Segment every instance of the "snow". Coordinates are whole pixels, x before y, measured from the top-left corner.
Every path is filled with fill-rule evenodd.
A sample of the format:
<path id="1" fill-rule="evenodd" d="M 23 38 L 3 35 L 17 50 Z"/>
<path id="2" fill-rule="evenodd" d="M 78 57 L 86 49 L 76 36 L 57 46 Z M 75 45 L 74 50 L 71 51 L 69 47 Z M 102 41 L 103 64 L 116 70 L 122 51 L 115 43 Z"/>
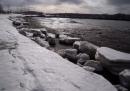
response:
<path id="1" fill-rule="evenodd" d="M 129 89 L 130 89 L 130 69 L 126 69 L 122 71 L 119 75 L 120 80 L 121 84 Z"/>
<path id="2" fill-rule="evenodd" d="M 119 74 L 121 74 L 126 77 L 130 77 L 130 69 L 126 69 Z"/>
<path id="3" fill-rule="evenodd" d="M 12 26 L 11 21 L 8 20 L 8 15 L 0 15 L 0 21 L 1 19 L 0 26 L 0 46 L 2 46 L 0 50 L 0 91 L 4 90 L 7 91 L 117 91 L 108 81 L 101 76 L 91 72 L 86 71 L 78 66 L 64 59 L 57 54 L 42 47 L 38 45 L 34 42 L 27 38 L 19 34 L 16 29 Z M 9 46 L 4 46 L 7 44 Z"/>
<path id="4" fill-rule="evenodd" d="M 108 59 L 114 62 L 130 62 L 130 54 L 121 52 L 107 47 L 102 47 L 97 49 L 98 53 L 102 55 Z"/>
<path id="5" fill-rule="evenodd" d="M 108 69 L 112 74 L 117 75 L 122 71 L 125 69 L 130 69 L 130 54 L 121 52 L 119 51 L 117 51 L 113 49 L 106 47 L 100 47 L 102 48 L 98 48 L 97 51 L 96 56 L 96 60 L 100 61 L 104 67 Z"/>

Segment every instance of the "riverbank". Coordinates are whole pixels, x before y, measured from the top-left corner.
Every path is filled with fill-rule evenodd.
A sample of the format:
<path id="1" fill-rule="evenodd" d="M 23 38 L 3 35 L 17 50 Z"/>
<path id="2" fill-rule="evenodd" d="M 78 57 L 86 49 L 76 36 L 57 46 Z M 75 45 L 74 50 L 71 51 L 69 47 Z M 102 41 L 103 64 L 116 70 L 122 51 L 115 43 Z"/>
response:
<path id="1" fill-rule="evenodd" d="M 130 36 L 130 31 L 129 22 L 117 21 L 113 21 L 107 20 L 109 21 L 99 20 L 90 20 L 74 19 L 68 18 L 64 19 L 60 18 L 35 18 L 37 22 L 38 20 L 40 24 L 48 28 L 48 30 L 53 30 L 50 32 L 55 33 L 54 31 L 61 32 L 65 32 L 69 34 L 69 36 L 76 37 L 78 37 L 85 41 L 88 41 L 95 44 L 96 45 L 101 46 L 105 46 L 121 51 L 125 52 L 130 53 Z"/>
<path id="2" fill-rule="evenodd" d="M 46 48 L 40 46 L 33 41 L 18 33 L 18 31 L 12 26 L 12 22 L 8 19 L 9 15 L 0 15 L 1 22 L 0 23 L 1 27 L 0 28 L 0 45 L 1 43 L 0 50 L 0 61 L 1 59 L 0 66 L 0 90 L 3 91 L 54 91 L 67 91 L 87 91 L 85 90 L 92 91 L 117 91 L 115 87 L 108 81 L 98 74 L 87 71 L 86 71 L 82 68 L 64 59 L 55 53 L 46 49 Z M 26 24 L 28 23 L 23 23 Z"/>
<path id="3" fill-rule="evenodd" d="M 36 21 L 35 18 L 29 17 L 13 17 L 9 19 L 14 22 L 13 23 L 19 33 L 27 37 L 35 42 L 42 47 L 46 48 L 57 53 L 64 58 L 73 63 L 78 65 L 88 71 L 94 72 L 103 76 L 113 84 L 119 89 L 127 89 L 123 87 L 122 87 L 119 76 L 120 76 L 120 72 L 124 71 L 124 69 L 129 69 L 130 65 L 129 63 L 130 57 L 129 59 L 130 54 L 125 53 L 117 51 L 113 49 L 105 47 L 100 47 L 93 44 L 87 41 L 81 41 L 83 40 L 77 37 L 72 37 L 68 31 L 68 33 L 61 31 L 60 32 L 42 25 L 38 22 L 40 21 Z M 127 86 L 125 84 L 124 86 L 128 88 L 129 82 Z"/>

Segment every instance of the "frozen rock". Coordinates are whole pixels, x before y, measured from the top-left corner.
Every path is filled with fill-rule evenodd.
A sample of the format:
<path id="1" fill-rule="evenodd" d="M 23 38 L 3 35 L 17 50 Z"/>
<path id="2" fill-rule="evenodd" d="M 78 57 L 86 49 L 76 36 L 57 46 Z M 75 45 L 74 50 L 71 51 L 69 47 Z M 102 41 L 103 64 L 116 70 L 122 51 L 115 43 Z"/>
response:
<path id="1" fill-rule="evenodd" d="M 50 46 L 48 42 L 44 40 L 39 37 L 37 37 L 33 40 L 41 46 L 47 48 L 51 47 Z"/>
<path id="2" fill-rule="evenodd" d="M 41 29 L 37 29 L 25 28 L 20 28 L 22 29 L 18 29 L 19 33 L 20 33 L 25 36 L 30 37 L 35 37 L 33 38 L 37 37 L 44 38 L 46 39 L 45 33 L 44 35 L 40 30 Z"/>
<path id="3" fill-rule="evenodd" d="M 23 35 L 26 36 L 28 36 L 28 34 L 32 34 L 30 35 L 33 36 L 33 34 L 30 30 L 29 28 L 21 28 L 17 30 L 19 31 L 18 32 Z"/>
<path id="4" fill-rule="evenodd" d="M 95 68 L 95 71 L 98 72 L 104 71 L 103 70 L 103 68 L 100 62 L 99 61 L 91 60 L 87 60 L 85 64 L 83 65 L 85 66 L 89 66 Z"/>
<path id="5" fill-rule="evenodd" d="M 21 26 L 16 26 L 16 30 L 17 29 L 27 28 L 27 26 L 23 25 L 19 25 Z"/>
<path id="6" fill-rule="evenodd" d="M 33 37 L 41 37 L 41 33 L 42 34 L 40 30 L 41 29 L 30 29 L 29 31 L 33 33 Z"/>
<path id="7" fill-rule="evenodd" d="M 81 41 L 76 41 L 75 43 L 74 41 L 73 48 L 78 49 L 79 49 L 79 47 L 81 43 Z"/>
<path id="8" fill-rule="evenodd" d="M 95 68 L 90 66 L 83 66 L 83 68 L 87 71 L 94 72 L 95 70 Z"/>
<path id="9" fill-rule="evenodd" d="M 77 54 L 77 50 L 75 49 L 65 49 L 65 58 L 67 58 L 74 63 L 78 62 L 77 61 L 77 57 L 76 59 Z"/>
<path id="10" fill-rule="evenodd" d="M 13 21 L 13 25 L 16 26 L 20 26 L 22 24 L 21 21 Z"/>
<path id="11" fill-rule="evenodd" d="M 65 58 L 65 49 L 61 49 L 57 51 L 58 54 L 64 58 Z"/>
<path id="12" fill-rule="evenodd" d="M 55 34 L 51 33 L 48 33 L 47 36 L 53 38 L 55 38 Z"/>
<path id="13" fill-rule="evenodd" d="M 120 80 L 120 81 L 122 84 L 123 85 L 128 88 L 130 89 L 130 69 L 126 69 L 119 74 Z"/>
<path id="14" fill-rule="evenodd" d="M 74 45 L 72 44 L 76 41 L 79 41 L 80 39 L 81 38 L 76 38 L 65 35 L 60 36 L 62 35 L 60 35 L 59 43 L 60 42 L 61 44 L 70 45 Z"/>
<path id="15" fill-rule="evenodd" d="M 79 64 L 84 65 L 84 64 L 87 60 L 91 60 L 90 59 L 89 55 L 88 55 L 84 53 L 81 53 L 77 55 L 77 61 L 78 59 L 77 64 Z"/>
<path id="16" fill-rule="evenodd" d="M 69 60 L 74 63 L 77 63 L 77 56 L 76 58 L 77 54 L 77 50 L 75 49 L 63 49 L 65 50 L 60 50 L 58 53 L 63 57 L 68 59 Z"/>
<path id="17" fill-rule="evenodd" d="M 23 31 L 28 32 L 32 33 L 31 32 L 29 28 L 20 28 L 22 29 L 18 29 L 18 31 Z"/>
<path id="18" fill-rule="evenodd" d="M 58 30 L 59 31 L 55 31 L 55 37 L 58 38 L 60 37 L 60 31 Z"/>
<path id="19" fill-rule="evenodd" d="M 74 43 L 73 47 L 77 49 L 79 52 L 88 54 L 89 55 L 91 59 L 95 59 L 96 49 L 97 51 L 98 46 L 95 45 L 89 42 L 85 41 L 78 41 Z"/>
<path id="20" fill-rule="evenodd" d="M 40 29 L 42 33 L 46 35 L 47 37 L 47 31 L 44 27 L 43 29 Z"/>
<path id="21" fill-rule="evenodd" d="M 84 53 L 80 53 L 77 55 L 77 59 L 90 60 L 90 59 L 89 55 L 88 55 Z"/>
<path id="22" fill-rule="evenodd" d="M 84 64 L 87 60 L 82 59 L 78 59 L 77 62 L 78 65 L 83 66 Z"/>
<path id="23" fill-rule="evenodd" d="M 60 39 L 68 37 L 67 35 L 62 34 L 60 35 L 59 36 Z"/>
<path id="24" fill-rule="evenodd" d="M 55 46 L 56 44 L 55 34 L 49 33 L 48 32 L 47 41 L 48 41 L 50 45 Z"/>
<path id="25" fill-rule="evenodd" d="M 25 36 L 27 36 L 27 32 L 23 30 L 20 30 L 19 33 Z"/>
<path id="26" fill-rule="evenodd" d="M 115 87 L 116 87 L 118 91 L 128 91 L 128 89 L 120 85 L 115 85 Z"/>
<path id="27" fill-rule="evenodd" d="M 24 26 L 28 26 L 30 24 L 27 22 L 22 22 L 23 27 Z"/>
<path id="28" fill-rule="evenodd" d="M 59 33 L 58 30 L 56 34 L 58 34 L 58 38 L 60 38 L 60 39 L 68 37 L 68 35 L 71 33 L 62 32 L 61 33 L 62 29 Z"/>
<path id="29" fill-rule="evenodd" d="M 40 29 L 27 28 L 23 28 L 19 29 L 19 31 L 23 31 L 31 33 L 36 33 L 41 34 L 41 33 Z"/>
<path id="30" fill-rule="evenodd" d="M 41 31 L 42 30 L 38 29 L 29 28 L 29 31 L 33 33 L 38 32 L 36 33 L 41 33 Z"/>
<path id="31" fill-rule="evenodd" d="M 47 38 L 45 34 L 41 34 L 41 36 L 40 37 L 46 40 L 46 38 Z"/>
<path id="32" fill-rule="evenodd" d="M 15 28 L 11 26 L 11 21 L 7 20 L 7 15 L 0 15 L 0 21 L 1 19 L 0 25 L 1 25 L 0 29 L 0 33 L 4 34 L 4 36 L 12 37 L 13 35 L 16 38 L 18 45 L 15 49 L 6 49 L 0 50 L 0 90 L 3 91 L 117 91 L 115 87 L 109 82 L 106 79 L 99 75 L 91 72 L 86 71 L 82 68 L 64 59 L 55 53 L 44 48 L 40 46 L 33 41 L 18 33 L 16 29 Z M 0 36 L 0 40 L 3 39 L 3 36 Z M 5 46 L 2 43 L 1 46 Z M 7 33 L 2 33 L 5 32 Z M 13 45 L 9 46 L 10 47 Z"/>
<path id="33" fill-rule="evenodd" d="M 29 37 L 33 37 L 33 33 L 31 32 L 29 28 L 21 28 L 17 30 L 19 31 L 18 32 L 23 35 Z"/>
<path id="34" fill-rule="evenodd" d="M 104 67 L 108 69 L 111 73 L 118 75 L 119 73 L 120 72 L 124 70 L 125 69 L 129 69 L 130 67 L 130 54 L 117 51 L 113 49 L 106 47 L 100 47 L 102 48 L 98 48 L 96 56 L 96 59 L 101 62 Z"/>
<path id="35" fill-rule="evenodd" d="M 78 59 L 77 62 L 77 64 L 83 66 L 87 60 L 82 59 Z"/>
<path id="36" fill-rule="evenodd" d="M 62 39 L 64 39 L 69 36 L 62 34 L 60 35 L 59 36 L 59 43 L 63 44 L 62 43 Z"/>

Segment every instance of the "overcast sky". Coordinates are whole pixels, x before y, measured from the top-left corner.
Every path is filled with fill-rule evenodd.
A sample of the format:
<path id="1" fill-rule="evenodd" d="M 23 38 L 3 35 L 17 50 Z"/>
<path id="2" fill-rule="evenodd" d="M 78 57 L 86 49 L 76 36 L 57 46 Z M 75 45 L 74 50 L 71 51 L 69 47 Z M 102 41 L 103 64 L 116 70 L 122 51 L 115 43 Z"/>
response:
<path id="1" fill-rule="evenodd" d="M 54 12 L 58 13 L 61 12 L 65 13 L 64 12 L 68 13 L 72 12 L 73 13 L 111 13 L 109 14 L 118 13 L 126 13 L 130 14 L 130 0 L 0 0 L 0 2 L 6 9 L 9 8 L 9 9 L 14 8 L 12 9 L 17 8 L 17 9 L 20 8 L 32 8 L 30 9 L 46 12 L 51 12 L 56 13 Z"/>

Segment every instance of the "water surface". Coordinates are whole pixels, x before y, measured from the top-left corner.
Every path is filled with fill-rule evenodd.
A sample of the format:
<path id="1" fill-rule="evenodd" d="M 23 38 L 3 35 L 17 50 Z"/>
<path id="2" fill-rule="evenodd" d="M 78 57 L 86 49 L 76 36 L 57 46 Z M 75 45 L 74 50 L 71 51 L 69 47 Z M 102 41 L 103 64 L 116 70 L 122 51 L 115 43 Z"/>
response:
<path id="1" fill-rule="evenodd" d="M 126 21 L 112 20 L 105 20 L 87 19 L 80 19 L 62 18 L 36 18 L 40 21 L 41 25 L 54 29 L 57 31 L 63 31 L 71 34 L 70 35 L 70 36 L 79 37 L 83 40 L 86 40 L 95 44 L 99 46 L 104 46 L 114 48 L 114 49 L 130 53 L 130 21 Z"/>

